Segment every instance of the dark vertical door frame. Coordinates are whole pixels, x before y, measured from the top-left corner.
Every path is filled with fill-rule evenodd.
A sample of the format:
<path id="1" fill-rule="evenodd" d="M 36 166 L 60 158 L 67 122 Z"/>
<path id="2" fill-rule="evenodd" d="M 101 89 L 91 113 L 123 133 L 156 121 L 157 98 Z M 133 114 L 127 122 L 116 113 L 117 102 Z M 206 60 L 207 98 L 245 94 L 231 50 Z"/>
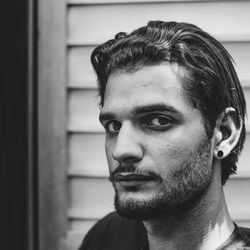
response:
<path id="1" fill-rule="evenodd" d="M 39 193 L 39 250 L 57 250 L 61 249 L 64 238 L 66 238 L 67 228 L 67 172 L 66 149 L 66 138 L 67 134 L 66 123 L 66 5 L 66 0 L 38 0 L 38 27 L 39 31 L 38 42 L 38 117 L 38 169 L 39 183 L 38 187 Z"/>
<path id="2" fill-rule="evenodd" d="M 38 150 L 37 137 L 37 73 L 37 56 L 38 52 L 37 41 L 37 37 L 38 33 L 37 28 L 37 0 L 28 0 L 28 12 L 27 35 L 27 42 L 28 46 L 27 57 L 27 86 L 28 84 L 27 93 L 27 148 L 28 153 L 27 158 L 27 164 L 28 168 L 27 173 L 27 217 L 28 221 L 27 230 L 27 242 L 28 250 L 38 249 L 38 194 L 38 169 L 37 154 Z"/>
<path id="3" fill-rule="evenodd" d="M 1 74 L 1 93 L 0 104 L 1 114 L 0 131 L 1 135 L 0 144 L 0 195 L 1 199 L 0 206 L 0 236 L 0 249 L 10 250 L 15 249 L 36 250 L 37 242 L 36 203 L 37 192 L 36 171 L 37 167 L 36 160 L 36 153 L 37 149 L 36 140 L 36 60 L 35 32 L 36 22 L 35 0 L 13 0 L 2 2 L 1 8 L 5 15 L 1 15 L 3 27 L 1 30 L 1 68 L 3 71 Z"/>

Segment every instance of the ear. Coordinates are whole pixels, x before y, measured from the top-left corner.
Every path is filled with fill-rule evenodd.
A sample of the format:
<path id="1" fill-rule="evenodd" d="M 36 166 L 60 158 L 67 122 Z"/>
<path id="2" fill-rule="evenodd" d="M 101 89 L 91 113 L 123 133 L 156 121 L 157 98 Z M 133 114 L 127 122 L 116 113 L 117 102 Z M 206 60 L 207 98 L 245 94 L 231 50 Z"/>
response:
<path id="1" fill-rule="evenodd" d="M 231 107 L 229 107 L 225 109 L 225 110 L 221 115 L 217 121 L 217 123 L 216 127 L 214 131 L 215 139 L 215 143 L 214 154 L 215 158 L 219 159 L 223 159 L 228 156 L 233 149 L 237 144 L 240 137 L 241 132 L 242 128 L 242 121 L 240 122 L 240 126 L 237 126 L 237 123 L 235 117 L 235 109 Z"/>

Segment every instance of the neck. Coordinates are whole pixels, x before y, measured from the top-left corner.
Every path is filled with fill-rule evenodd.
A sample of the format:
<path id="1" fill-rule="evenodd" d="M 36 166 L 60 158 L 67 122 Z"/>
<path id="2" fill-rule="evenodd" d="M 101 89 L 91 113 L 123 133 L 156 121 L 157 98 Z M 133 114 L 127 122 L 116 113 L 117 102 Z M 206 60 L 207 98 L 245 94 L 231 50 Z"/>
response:
<path id="1" fill-rule="evenodd" d="M 163 218 L 148 220 L 143 222 L 148 234 L 149 246 L 149 250 L 164 250 L 169 249 L 173 250 L 182 249 L 184 245 L 186 250 L 208 250 L 215 249 L 221 245 L 231 234 L 233 232 L 234 226 L 228 212 L 223 191 L 220 180 L 220 174 L 215 174 L 211 185 L 194 207 L 188 209 L 179 209 L 177 213 L 176 210 L 172 213 L 171 212 Z"/>

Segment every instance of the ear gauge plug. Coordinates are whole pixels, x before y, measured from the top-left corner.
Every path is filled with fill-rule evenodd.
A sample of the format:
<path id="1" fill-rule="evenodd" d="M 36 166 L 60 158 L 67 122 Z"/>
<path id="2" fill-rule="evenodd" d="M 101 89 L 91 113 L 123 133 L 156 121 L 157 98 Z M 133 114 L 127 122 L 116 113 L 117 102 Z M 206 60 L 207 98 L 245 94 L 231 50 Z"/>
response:
<path id="1" fill-rule="evenodd" d="M 219 150 L 217 153 L 218 158 L 224 157 L 223 156 L 224 154 L 222 150 Z"/>

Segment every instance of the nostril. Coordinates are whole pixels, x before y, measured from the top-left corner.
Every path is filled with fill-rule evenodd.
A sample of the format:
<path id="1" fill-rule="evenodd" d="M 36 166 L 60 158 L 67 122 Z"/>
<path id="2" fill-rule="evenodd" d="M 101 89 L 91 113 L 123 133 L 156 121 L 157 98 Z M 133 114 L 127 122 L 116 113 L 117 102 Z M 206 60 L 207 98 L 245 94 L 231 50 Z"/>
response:
<path id="1" fill-rule="evenodd" d="M 140 161 L 142 157 L 142 153 L 140 149 L 132 151 L 117 151 L 113 153 L 113 159 L 117 161 L 121 164 L 125 165 L 129 165 L 134 163 Z"/>
<path id="2" fill-rule="evenodd" d="M 140 159 L 135 157 L 131 157 L 124 159 L 121 163 L 121 164 L 126 166 L 130 166 L 138 162 L 139 160 L 140 162 Z"/>

